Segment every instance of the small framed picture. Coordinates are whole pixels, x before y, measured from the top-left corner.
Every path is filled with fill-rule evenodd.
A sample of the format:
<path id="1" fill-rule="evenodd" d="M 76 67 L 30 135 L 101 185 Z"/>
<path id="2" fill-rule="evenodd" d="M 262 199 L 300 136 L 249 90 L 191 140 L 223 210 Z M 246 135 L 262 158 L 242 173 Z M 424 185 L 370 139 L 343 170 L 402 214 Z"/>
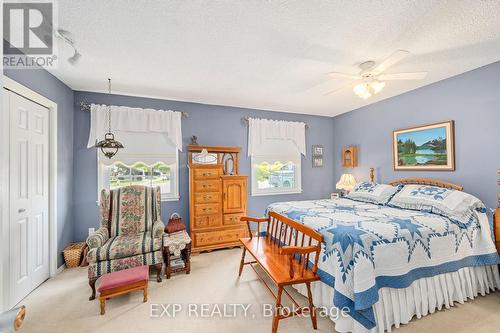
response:
<path id="1" fill-rule="evenodd" d="M 313 157 L 313 167 L 323 167 L 323 158 L 321 157 Z"/>
<path id="2" fill-rule="evenodd" d="M 312 161 L 313 167 L 324 167 L 323 158 L 324 149 L 322 145 L 313 145 L 312 148 Z"/>
<path id="3" fill-rule="evenodd" d="M 323 156 L 323 150 L 324 150 L 323 146 L 319 145 L 313 145 L 312 148 L 312 155 L 315 156 Z"/>

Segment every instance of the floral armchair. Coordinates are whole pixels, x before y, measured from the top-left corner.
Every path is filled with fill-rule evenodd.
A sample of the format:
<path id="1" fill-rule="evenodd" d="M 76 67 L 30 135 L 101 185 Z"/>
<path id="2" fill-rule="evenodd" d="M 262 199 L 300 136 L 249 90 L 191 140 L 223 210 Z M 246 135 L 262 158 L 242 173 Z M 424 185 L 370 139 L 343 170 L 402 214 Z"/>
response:
<path id="1" fill-rule="evenodd" d="M 161 221 L 160 200 L 160 187 L 153 188 L 144 186 L 134 185 L 111 190 L 102 190 L 100 200 L 100 228 L 86 239 L 89 249 L 87 256 L 89 264 L 88 272 L 89 284 L 92 289 L 90 300 L 95 299 L 95 284 L 97 279 L 104 274 L 144 265 L 154 265 L 157 271 L 157 281 L 161 283 L 162 255 L 162 238 L 164 231 L 164 225 Z"/>

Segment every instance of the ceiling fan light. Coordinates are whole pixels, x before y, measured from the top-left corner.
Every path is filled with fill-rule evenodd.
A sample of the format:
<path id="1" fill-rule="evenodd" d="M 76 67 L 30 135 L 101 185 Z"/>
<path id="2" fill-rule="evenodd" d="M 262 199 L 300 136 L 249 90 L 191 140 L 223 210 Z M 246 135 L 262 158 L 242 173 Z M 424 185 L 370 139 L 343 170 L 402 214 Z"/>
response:
<path id="1" fill-rule="evenodd" d="M 361 84 L 357 84 L 353 89 L 353 90 L 357 96 L 358 95 L 361 98 L 366 99 L 372 96 L 372 93 L 370 92 L 369 85 L 368 83 L 359 83 Z"/>
<path id="2" fill-rule="evenodd" d="M 376 94 L 378 93 L 385 87 L 386 83 L 382 81 L 374 81 L 370 83 L 369 83 L 371 88 L 372 88 L 374 94 Z"/>

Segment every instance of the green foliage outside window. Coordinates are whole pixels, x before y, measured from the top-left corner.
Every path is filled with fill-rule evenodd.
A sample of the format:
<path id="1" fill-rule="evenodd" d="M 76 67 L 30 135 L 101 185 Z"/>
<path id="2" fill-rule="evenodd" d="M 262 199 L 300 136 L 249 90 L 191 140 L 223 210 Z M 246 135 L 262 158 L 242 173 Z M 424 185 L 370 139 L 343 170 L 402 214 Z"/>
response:
<path id="1" fill-rule="evenodd" d="M 286 165 L 278 161 L 277 161 L 272 164 L 266 163 L 268 162 L 263 162 L 257 165 L 256 174 L 258 182 L 259 181 L 264 181 L 268 180 L 270 176 L 273 172 L 277 172 L 281 170 L 281 169 Z"/>
<path id="2" fill-rule="evenodd" d="M 155 165 L 149 166 L 141 162 L 139 162 L 130 167 L 120 162 L 117 162 L 110 166 L 109 175 L 110 189 L 126 186 L 135 185 L 156 186 L 160 186 L 162 189 L 162 193 L 166 193 L 170 192 L 171 167 L 162 162 L 157 162 Z"/>

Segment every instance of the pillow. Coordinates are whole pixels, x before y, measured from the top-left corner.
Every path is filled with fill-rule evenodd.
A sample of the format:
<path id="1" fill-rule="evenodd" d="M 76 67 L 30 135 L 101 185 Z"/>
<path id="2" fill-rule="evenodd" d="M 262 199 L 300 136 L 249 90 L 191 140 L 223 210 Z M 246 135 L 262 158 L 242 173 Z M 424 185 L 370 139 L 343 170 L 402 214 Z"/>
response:
<path id="1" fill-rule="evenodd" d="M 395 186 L 390 185 L 382 184 L 367 182 L 362 182 L 357 184 L 354 188 L 346 197 L 346 198 L 358 201 L 383 205 L 388 203 L 391 198 L 400 188 Z"/>
<path id="2" fill-rule="evenodd" d="M 476 218 L 475 211 L 485 212 L 486 208 L 480 200 L 472 195 L 461 191 L 439 187 L 426 185 L 405 185 L 389 202 L 390 206 L 399 208 L 415 210 L 420 210 L 437 214 L 442 215 L 451 219 L 468 225 L 472 218 Z"/>

